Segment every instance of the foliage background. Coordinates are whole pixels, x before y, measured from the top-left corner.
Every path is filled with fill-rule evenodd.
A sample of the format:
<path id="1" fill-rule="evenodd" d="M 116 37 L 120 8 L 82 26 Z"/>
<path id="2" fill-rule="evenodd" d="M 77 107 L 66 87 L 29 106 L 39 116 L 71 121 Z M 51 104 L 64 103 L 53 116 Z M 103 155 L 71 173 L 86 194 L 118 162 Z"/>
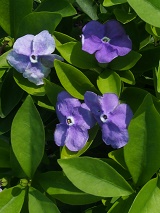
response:
<path id="1" fill-rule="evenodd" d="M 0 177 L 3 190 L 0 194 L 0 212 L 4 213 L 8 212 L 19 213 L 35 212 L 58 213 L 80 212 L 87 213 L 116 213 L 120 212 L 127 213 L 159 213 L 160 201 L 160 180 L 159 176 L 160 160 L 160 80 L 160 48 L 159 44 L 160 34 L 160 0 L 84 0 L 35 0 L 0 0 L 0 136 Z M 100 95 L 107 92 L 116 93 L 122 102 L 129 104 L 134 113 L 134 117 L 129 126 L 130 140 L 126 146 L 118 150 L 114 150 L 102 142 L 101 133 L 97 126 L 90 130 L 90 137 L 85 147 L 77 153 L 71 152 L 65 147 L 60 148 L 55 145 L 53 139 L 53 132 L 58 121 L 55 111 L 55 106 L 58 93 L 64 89 L 76 98 L 83 100 L 85 91 L 93 91 Z M 21 36 L 28 34 L 36 34 L 43 30 L 48 30 L 54 37 L 56 41 L 56 51 L 64 58 L 64 62 L 56 61 L 48 78 L 44 80 L 45 85 L 36 87 L 7 64 L 6 57 L 12 47 L 15 40 Z M 128 55 L 114 59 L 106 68 L 97 63 L 94 56 L 81 50 L 81 41 L 82 27 L 91 20 L 97 20 L 102 23 L 114 18 L 122 24 L 133 43 L 133 49 Z"/>

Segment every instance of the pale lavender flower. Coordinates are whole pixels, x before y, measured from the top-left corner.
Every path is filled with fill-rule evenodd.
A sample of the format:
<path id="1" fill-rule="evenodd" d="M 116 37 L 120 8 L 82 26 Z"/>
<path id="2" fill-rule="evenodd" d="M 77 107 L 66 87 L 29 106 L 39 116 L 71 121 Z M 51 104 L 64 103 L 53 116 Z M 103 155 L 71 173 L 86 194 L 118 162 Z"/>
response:
<path id="1" fill-rule="evenodd" d="M 83 103 L 82 105 L 81 103 L 78 99 L 74 98 L 68 93 L 64 91 L 60 93 L 59 92 L 57 100 L 56 111 L 60 124 L 57 124 L 56 127 L 54 134 L 54 138 L 55 142 L 58 146 L 63 146 L 65 145 L 69 150 L 73 151 L 77 151 L 83 148 L 87 141 L 89 137 L 88 133 L 88 129 L 89 129 L 95 124 L 95 120 L 92 115 L 88 107 Z"/>
<path id="2" fill-rule="evenodd" d="M 132 45 L 130 38 L 126 35 L 125 31 L 122 26 L 118 21 L 114 20 L 110 20 L 103 24 L 102 24 L 97 21 L 91 21 L 84 26 L 82 30 L 83 34 L 82 35 L 82 49 L 90 54 L 94 54 L 95 53 L 96 60 L 100 63 L 108 63 L 112 61 L 115 58 L 119 56 L 123 56 L 127 54 L 131 51 Z"/>
<path id="3" fill-rule="evenodd" d="M 9 64 L 15 68 L 18 72 L 22 73 L 24 78 L 26 78 L 31 82 L 32 82 L 37 85 L 42 85 L 43 83 L 43 78 L 47 77 L 51 71 L 51 67 L 53 67 L 53 63 L 54 59 L 63 60 L 59 55 L 55 54 L 51 54 L 55 49 L 55 43 L 54 39 L 50 33 L 46 30 L 44 30 L 38 34 L 34 36 L 35 35 L 28 34 L 22 37 L 18 38 L 15 42 L 13 46 L 13 50 L 8 54 L 7 59 Z"/>
<path id="4" fill-rule="evenodd" d="M 119 148 L 123 147 L 127 143 L 129 139 L 128 132 L 127 128 L 131 120 L 133 115 L 132 111 L 128 105 L 126 104 L 120 104 L 117 95 L 112 93 L 107 93 L 102 96 L 99 96 L 92 92 L 88 91 L 84 94 L 84 99 L 86 104 L 90 109 L 101 128 L 102 130 L 102 138 L 104 142 L 108 145 L 110 145 L 114 148 Z"/>

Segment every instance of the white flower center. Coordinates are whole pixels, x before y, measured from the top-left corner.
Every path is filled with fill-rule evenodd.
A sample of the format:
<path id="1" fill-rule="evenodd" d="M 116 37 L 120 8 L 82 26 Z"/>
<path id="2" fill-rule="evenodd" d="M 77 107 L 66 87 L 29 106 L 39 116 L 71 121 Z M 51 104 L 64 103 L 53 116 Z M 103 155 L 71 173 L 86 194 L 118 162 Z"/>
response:
<path id="1" fill-rule="evenodd" d="M 37 63 L 38 61 L 38 56 L 32 55 L 31 54 L 30 59 L 31 63 Z"/>
<path id="2" fill-rule="evenodd" d="M 70 116 L 69 115 L 66 119 L 66 121 L 67 125 L 72 126 L 74 123 L 74 118 Z"/>
<path id="3" fill-rule="evenodd" d="M 102 42 L 106 43 L 110 41 L 111 39 L 107 37 L 104 37 L 100 40 L 102 40 Z"/>
<path id="4" fill-rule="evenodd" d="M 100 119 L 104 124 L 106 122 L 108 118 L 107 115 L 103 114 L 101 114 Z"/>

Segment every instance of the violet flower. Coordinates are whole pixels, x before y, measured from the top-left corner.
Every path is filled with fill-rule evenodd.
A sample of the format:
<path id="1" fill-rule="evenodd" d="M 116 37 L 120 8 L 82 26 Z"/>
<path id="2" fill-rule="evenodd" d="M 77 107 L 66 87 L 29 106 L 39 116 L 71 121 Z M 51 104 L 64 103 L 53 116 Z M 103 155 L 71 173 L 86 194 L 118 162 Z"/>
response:
<path id="1" fill-rule="evenodd" d="M 15 42 L 13 46 L 13 50 L 8 54 L 7 59 L 9 64 L 15 68 L 18 72 L 22 73 L 24 78 L 26 78 L 31 82 L 32 82 L 37 85 L 42 85 L 43 83 L 43 78 L 47 77 L 52 69 L 49 68 L 53 67 L 53 63 L 54 59 L 63 60 L 62 57 L 59 56 L 55 54 L 51 54 L 55 49 L 55 43 L 54 39 L 50 33 L 46 30 L 44 30 L 38 34 L 34 36 L 35 35 L 28 34 L 22 37 L 18 38 Z"/>
<path id="2" fill-rule="evenodd" d="M 115 58 L 119 56 L 123 56 L 127 54 L 131 51 L 132 45 L 130 38 L 126 35 L 125 31 L 122 26 L 118 21 L 114 20 L 110 20 L 103 24 L 102 24 L 97 21 L 91 21 L 84 26 L 82 30 L 83 34 L 82 35 L 82 49 L 90 54 L 96 53 L 95 54 L 96 60 L 100 63 L 108 63 L 112 61 Z"/>
<path id="3" fill-rule="evenodd" d="M 127 128 L 133 115 L 131 110 L 129 106 L 126 104 L 119 104 L 119 101 L 117 95 L 112 93 L 107 93 L 102 96 L 99 96 L 92 92 L 88 91 L 84 94 L 84 99 L 86 104 L 90 109 L 101 128 L 102 130 L 102 138 L 104 142 L 108 145 L 110 145 L 114 148 L 120 148 L 124 146 L 128 141 L 129 140 Z"/>
<path id="4" fill-rule="evenodd" d="M 78 99 L 74 98 L 69 94 L 67 92 L 63 91 L 64 92 L 59 93 L 57 100 L 56 110 L 58 118 L 61 124 L 57 124 L 56 127 L 54 134 L 54 138 L 55 142 L 58 146 L 62 146 L 66 145 L 67 148 L 72 151 L 77 151 L 83 148 L 87 141 L 89 137 L 88 133 L 88 129 L 89 129 L 95 124 L 95 120 L 92 115 L 88 107 L 83 103 L 82 105 L 81 103 Z"/>

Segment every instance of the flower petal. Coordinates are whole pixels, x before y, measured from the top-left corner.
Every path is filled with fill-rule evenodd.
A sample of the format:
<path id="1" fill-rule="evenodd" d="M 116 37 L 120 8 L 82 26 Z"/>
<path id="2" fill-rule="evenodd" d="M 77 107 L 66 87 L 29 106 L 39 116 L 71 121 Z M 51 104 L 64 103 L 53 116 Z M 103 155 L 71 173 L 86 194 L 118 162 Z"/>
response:
<path id="1" fill-rule="evenodd" d="M 114 49 L 111 44 L 110 46 L 110 44 L 106 42 L 107 43 L 103 43 L 100 50 L 98 50 L 95 54 L 95 56 L 98 62 L 101 63 L 108 63 L 112 61 L 112 60 L 118 56 L 118 52 L 115 47 Z"/>
<path id="2" fill-rule="evenodd" d="M 34 37 L 34 35 L 29 34 L 27 35 L 26 35 L 17 39 L 14 44 L 13 47 L 13 49 L 17 52 L 15 53 L 22 54 L 28 56 L 30 56 L 32 52 L 32 44 Z"/>
<path id="3" fill-rule="evenodd" d="M 121 128 L 120 128 L 111 122 L 109 120 L 108 122 L 103 124 L 102 127 L 102 138 L 104 142 L 108 145 L 110 145 L 114 148 L 120 148 L 127 144 L 128 140 L 129 140 L 128 133 L 127 129 Z"/>
<path id="4" fill-rule="evenodd" d="M 120 128 L 127 128 L 133 116 L 132 110 L 130 108 L 127 104 L 119 104 L 116 108 L 111 114 L 109 118 L 110 120 Z"/>
<path id="5" fill-rule="evenodd" d="M 42 85 L 44 84 L 43 79 L 44 78 L 48 76 L 50 72 L 50 68 L 47 68 L 43 66 L 43 65 L 39 63 L 35 63 L 35 64 L 30 63 L 29 66 L 28 66 L 23 74 L 23 77 L 28 79 L 31 82 L 37 85 Z"/>
<path id="6" fill-rule="evenodd" d="M 19 54 L 17 54 L 13 49 L 7 56 L 8 63 L 18 71 L 18 72 L 23 73 L 28 65 L 30 61 L 28 56 L 23 55 Z"/>
<path id="7" fill-rule="evenodd" d="M 122 36 L 126 34 L 124 29 L 120 23 L 118 21 L 114 20 L 110 20 L 108 21 L 104 24 L 105 36 L 106 36 L 111 39 L 118 36 Z"/>
<path id="8" fill-rule="evenodd" d="M 103 38 L 105 34 L 103 33 L 105 33 L 105 29 L 104 25 L 98 22 L 99 21 L 94 21 L 94 20 L 89 22 L 83 27 L 82 31 L 85 38 L 87 38 L 93 35 L 101 39 Z"/>
<path id="9" fill-rule="evenodd" d="M 56 144 L 56 145 L 60 146 L 64 146 L 65 145 L 65 141 L 67 132 L 68 126 L 63 124 L 58 124 L 57 123 L 56 128 L 54 132 L 54 140 Z"/>
<path id="10" fill-rule="evenodd" d="M 34 35 L 33 46 L 33 50 L 32 54 L 37 56 L 40 55 L 47 55 L 52 53 L 55 49 L 55 43 L 54 39 L 51 35 L 47 30 L 45 30 L 41 32 L 35 36 Z"/>
<path id="11" fill-rule="evenodd" d="M 83 148 L 87 141 L 89 137 L 88 132 L 86 129 L 82 128 L 78 127 L 80 126 L 72 125 L 74 126 L 70 126 L 67 131 L 65 142 L 66 147 L 70 150 L 73 151 L 77 151 Z"/>
<path id="12" fill-rule="evenodd" d="M 68 93 L 65 91 L 63 91 L 59 93 L 57 99 L 56 112 L 60 122 L 65 122 L 66 117 L 71 116 L 73 114 L 75 106 L 76 107 L 80 107 L 81 105 L 80 101 L 77 99 L 73 97 Z"/>
<path id="13" fill-rule="evenodd" d="M 50 54 L 46 55 L 40 56 L 41 63 L 45 66 L 47 67 L 51 67 L 49 68 L 53 67 L 53 63 L 55 59 L 62 61 L 63 61 L 63 58 L 60 56 L 56 54 Z"/>
<path id="14" fill-rule="evenodd" d="M 117 50 L 119 56 L 123 56 L 127 54 L 131 51 L 132 47 L 132 42 L 128 36 L 127 35 L 123 35 L 123 36 L 116 37 L 110 41 L 110 45 L 111 44 L 113 48 Z"/>
<path id="15" fill-rule="evenodd" d="M 119 100 L 117 95 L 113 93 L 107 93 L 103 94 L 103 95 L 101 99 L 101 107 L 103 111 L 104 114 L 107 114 L 111 112 L 116 108 L 119 103 Z"/>
<path id="16" fill-rule="evenodd" d="M 88 37 L 89 36 L 84 37 L 86 36 L 82 35 L 82 50 L 88 52 L 89 54 L 93 54 L 94 53 L 98 50 L 100 50 L 102 46 L 102 42 L 101 39 L 97 38 L 96 37 L 92 35 Z"/>

